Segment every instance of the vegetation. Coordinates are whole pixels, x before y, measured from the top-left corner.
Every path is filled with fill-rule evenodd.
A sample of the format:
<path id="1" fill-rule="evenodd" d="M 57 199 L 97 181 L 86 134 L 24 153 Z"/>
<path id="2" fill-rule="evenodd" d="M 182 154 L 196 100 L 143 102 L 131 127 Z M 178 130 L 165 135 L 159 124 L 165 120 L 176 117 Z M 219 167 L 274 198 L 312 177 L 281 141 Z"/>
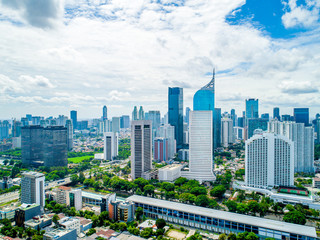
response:
<path id="1" fill-rule="evenodd" d="M 125 139 L 120 139 L 119 142 L 118 157 L 117 155 L 116 160 L 122 160 L 129 159 L 127 158 L 131 155 L 131 151 L 130 138 L 123 138 Z"/>

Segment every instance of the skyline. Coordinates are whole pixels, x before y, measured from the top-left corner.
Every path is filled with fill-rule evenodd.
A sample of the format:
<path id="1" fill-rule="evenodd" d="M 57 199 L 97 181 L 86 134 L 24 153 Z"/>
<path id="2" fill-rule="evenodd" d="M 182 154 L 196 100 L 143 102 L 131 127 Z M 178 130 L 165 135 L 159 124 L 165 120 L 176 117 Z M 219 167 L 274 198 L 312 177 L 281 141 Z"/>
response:
<path id="1" fill-rule="evenodd" d="M 134 105 L 143 106 L 145 111 L 160 110 L 162 117 L 167 111 L 167 95 L 168 87 L 184 87 L 184 107 L 193 108 L 192 99 L 197 90 L 210 81 L 212 68 L 216 66 L 216 107 L 229 112 L 233 107 L 239 117 L 245 108 L 245 98 L 259 98 L 259 114 L 266 112 L 271 114 L 273 107 L 280 107 L 280 114 L 293 114 L 293 107 L 309 107 L 311 120 L 320 108 L 319 84 L 320 42 L 319 10 L 320 3 L 315 1 L 283 1 L 281 5 L 275 1 L 268 1 L 257 4 L 252 1 L 168 1 L 78 1 L 65 1 L 49 0 L 37 5 L 31 0 L 26 1 L 0 0 L 0 31 L 10 33 L 0 37 L 1 46 L 0 57 L 5 60 L 0 62 L 0 119 L 18 118 L 26 114 L 50 116 L 69 115 L 70 110 L 77 110 L 79 119 L 84 119 L 101 117 L 103 105 L 108 106 L 108 116 L 131 115 Z"/>

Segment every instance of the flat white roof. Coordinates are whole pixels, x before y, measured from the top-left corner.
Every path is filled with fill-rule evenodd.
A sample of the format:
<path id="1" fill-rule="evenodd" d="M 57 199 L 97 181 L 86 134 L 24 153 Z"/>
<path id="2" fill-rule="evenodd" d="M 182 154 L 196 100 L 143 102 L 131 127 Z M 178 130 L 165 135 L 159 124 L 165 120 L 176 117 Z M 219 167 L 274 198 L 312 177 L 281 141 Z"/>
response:
<path id="1" fill-rule="evenodd" d="M 313 227 L 306 226 L 284 222 L 262 218 L 256 217 L 240 214 L 229 212 L 217 210 L 180 203 L 147 197 L 134 195 L 126 199 L 126 200 L 155 206 L 169 209 L 176 210 L 209 217 L 242 223 L 259 227 L 285 232 L 307 236 L 312 237 L 317 237 L 316 233 L 316 229 Z"/>

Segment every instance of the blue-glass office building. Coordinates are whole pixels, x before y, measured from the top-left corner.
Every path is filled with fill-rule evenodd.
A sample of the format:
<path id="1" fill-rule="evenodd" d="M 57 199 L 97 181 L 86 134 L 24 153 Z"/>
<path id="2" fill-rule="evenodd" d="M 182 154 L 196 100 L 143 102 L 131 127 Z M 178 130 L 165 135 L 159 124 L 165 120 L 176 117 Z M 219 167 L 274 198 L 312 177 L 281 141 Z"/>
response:
<path id="1" fill-rule="evenodd" d="M 273 110 L 273 118 L 276 119 L 277 118 L 280 122 L 280 109 L 278 107 L 274 107 Z"/>
<path id="2" fill-rule="evenodd" d="M 309 126 L 309 108 L 294 108 L 294 121 L 298 123 L 303 123 L 306 125 L 304 126 Z"/>
<path id="3" fill-rule="evenodd" d="M 213 125 L 212 129 L 213 133 L 213 148 L 214 150 L 217 146 L 215 135 L 217 135 L 218 126 L 215 124 L 216 120 L 215 103 L 215 69 L 213 72 L 213 76 L 210 82 L 203 87 L 195 93 L 193 100 L 193 110 L 196 111 L 206 111 L 211 110 L 213 115 Z"/>
<path id="4" fill-rule="evenodd" d="M 168 123 L 175 128 L 175 136 L 177 149 L 181 149 L 183 146 L 183 89 L 178 87 L 170 88 L 169 86 L 168 91 Z"/>
<path id="5" fill-rule="evenodd" d="M 255 118 L 259 118 L 259 112 L 258 103 L 258 99 L 246 99 L 246 119 Z"/>

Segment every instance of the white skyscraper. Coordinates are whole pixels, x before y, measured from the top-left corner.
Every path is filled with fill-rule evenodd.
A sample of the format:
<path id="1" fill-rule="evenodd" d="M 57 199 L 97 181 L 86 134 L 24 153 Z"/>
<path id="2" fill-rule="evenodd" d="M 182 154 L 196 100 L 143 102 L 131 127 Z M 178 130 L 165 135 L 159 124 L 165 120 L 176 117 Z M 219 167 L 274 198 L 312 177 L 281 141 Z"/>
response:
<path id="1" fill-rule="evenodd" d="M 313 131 L 314 131 L 312 127 L 304 127 L 304 123 L 288 122 L 280 122 L 276 120 L 271 120 L 268 124 L 268 131 L 276 133 L 285 136 L 294 142 L 295 151 L 294 154 L 295 163 L 294 164 L 294 168 L 295 172 L 314 173 L 314 138 Z"/>
<path id="2" fill-rule="evenodd" d="M 213 121 L 212 116 L 213 116 L 212 111 L 190 111 L 189 116 L 189 172 L 182 172 L 182 176 L 191 179 L 195 179 L 201 181 L 214 181 L 215 177 L 213 173 L 213 161 L 212 128 L 213 125 L 212 122 Z"/>
<path id="3" fill-rule="evenodd" d="M 228 147 L 230 143 L 231 144 L 234 143 L 234 138 L 233 123 L 232 119 L 228 118 L 223 118 L 221 121 L 221 143 L 223 147 Z"/>
<path id="4" fill-rule="evenodd" d="M 120 117 L 112 117 L 112 132 L 120 132 Z"/>
<path id="5" fill-rule="evenodd" d="M 173 158 L 176 153 L 176 141 L 174 135 L 174 126 L 172 126 L 169 124 L 164 124 L 166 125 L 161 125 L 159 129 L 159 137 L 168 139 L 168 157 L 169 159 Z"/>
<path id="6" fill-rule="evenodd" d="M 40 205 L 42 209 L 43 208 L 45 204 L 45 188 L 44 186 L 45 178 L 44 174 L 36 172 L 25 172 L 22 174 L 21 185 L 21 203 L 31 204 L 35 203 Z"/>
<path id="7" fill-rule="evenodd" d="M 261 132 L 252 136 L 245 144 L 245 181 L 247 186 L 261 188 L 277 186 L 294 186 L 294 143 L 284 136 L 272 133 L 263 133 Z"/>
<path id="8" fill-rule="evenodd" d="M 143 173 L 148 171 L 152 169 L 152 122 L 149 120 L 135 120 L 137 121 L 132 121 L 131 126 L 131 173 L 132 179 L 141 178 Z"/>
<path id="9" fill-rule="evenodd" d="M 112 161 L 111 160 L 118 155 L 118 133 L 112 132 L 108 132 L 104 133 L 104 159 Z"/>

